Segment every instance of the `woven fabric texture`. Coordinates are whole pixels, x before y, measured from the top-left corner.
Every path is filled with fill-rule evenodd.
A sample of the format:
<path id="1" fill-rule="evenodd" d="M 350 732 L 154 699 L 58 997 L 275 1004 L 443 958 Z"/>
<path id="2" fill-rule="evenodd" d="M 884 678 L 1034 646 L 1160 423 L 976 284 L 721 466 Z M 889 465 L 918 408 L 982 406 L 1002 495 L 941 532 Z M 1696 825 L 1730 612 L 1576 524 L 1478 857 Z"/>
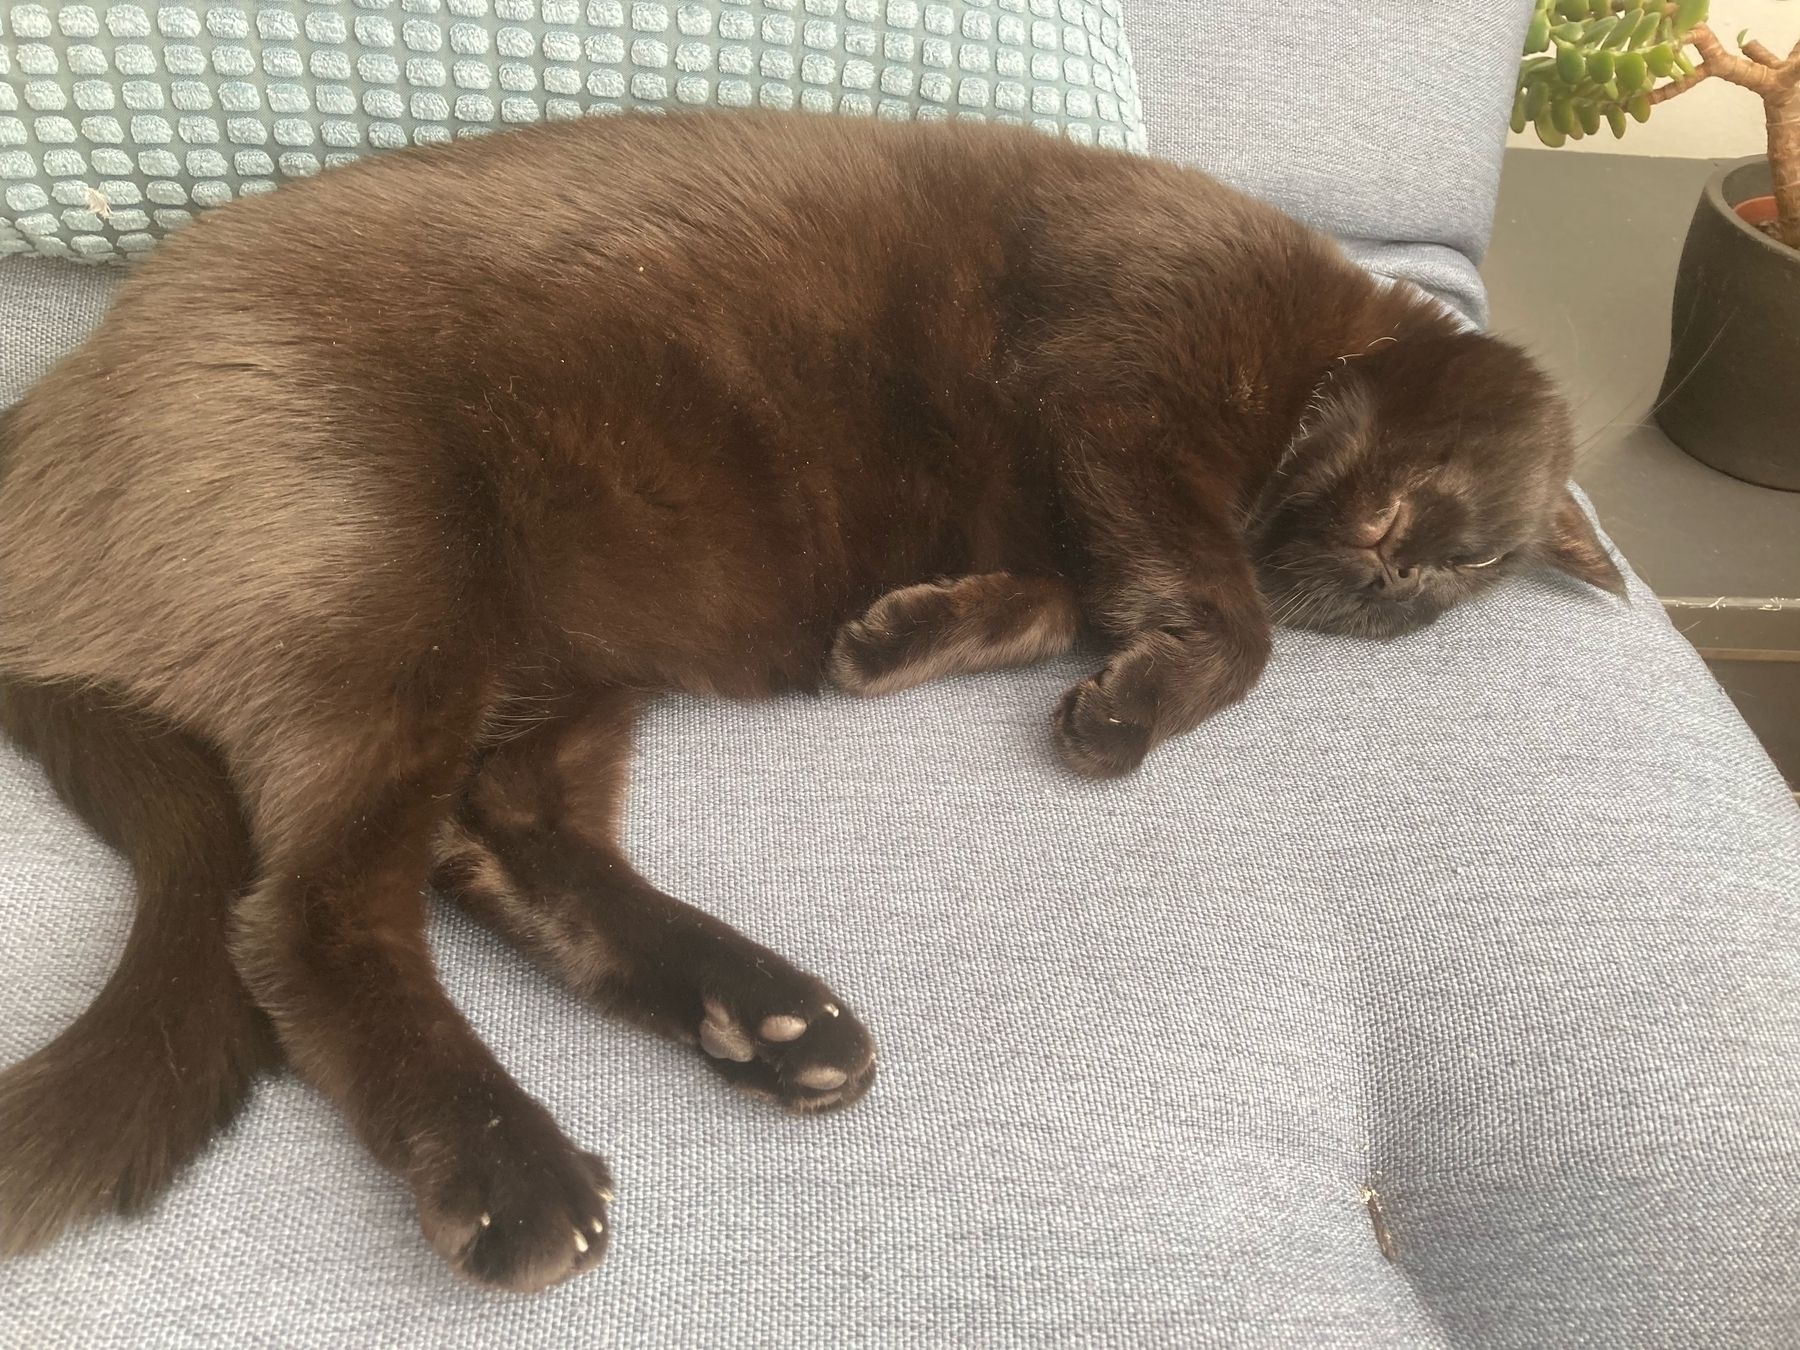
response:
<path id="1" fill-rule="evenodd" d="M 1480 320 L 1485 302 L 1475 269 L 1490 235 L 1506 125 L 1531 0 L 1491 3 L 1394 0 L 1362 5 L 1148 0 L 1130 9 L 1130 32 L 1155 154 L 1198 166 L 1341 239 L 1353 256 L 1374 270 L 1415 281 Z"/>
<path id="2" fill-rule="evenodd" d="M 1145 135 L 1117 0 L 354 0 L 310 0 L 293 4 L 13 4 L 0 11 L 0 251 L 100 261 L 141 252 L 200 210 L 377 150 L 591 113 L 694 107 L 763 107 L 903 119 L 957 116 L 1024 124 L 1083 143 L 1142 149 Z"/>

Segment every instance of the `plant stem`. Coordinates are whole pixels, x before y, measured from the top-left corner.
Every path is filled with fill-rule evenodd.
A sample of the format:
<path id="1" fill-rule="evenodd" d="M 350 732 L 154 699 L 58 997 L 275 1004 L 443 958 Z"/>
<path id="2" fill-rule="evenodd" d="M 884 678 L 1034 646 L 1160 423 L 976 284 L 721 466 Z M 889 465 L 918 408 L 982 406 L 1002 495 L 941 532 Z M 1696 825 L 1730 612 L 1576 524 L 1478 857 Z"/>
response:
<path id="1" fill-rule="evenodd" d="M 1743 43 L 1741 49 L 1745 56 L 1768 68 L 1778 68 L 1783 64 L 1771 49 L 1757 40 L 1753 39 Z"/>
<path id="2" fill-rule="evenodd" d="M 1699 24 L 1688 32 L 1688 39 L 1702 55 L 1701 71 L 1752 90 L 1765 98 L 1783 87 L 1777 72 L 1742 56 L 1729 51 L 1707 25 Z"/>
<path id="3" fill-rule="evenodd" d="M 1790 86 L 1783 90 L 1783 96 L 1767 99 L 1768 153 L 1778 217 L 1778 233 L 1783 243 L 1800 250 L 1800 91 Z"/>
<path id="4" fill-rule="evenodd" d="M 1692 73 L 1652 90 L 1648 100 L 1654 105 L 1679 95 L 1712 77 L 1755 91 L 1764 102 L 1768 133 L 1768 151 L 1777 216 L 1777 237 L 1790 246 L 1800 251 L 1800 42 L 1785 60 L 1779 59 L 1766 46 L 1753 40 L 1744 44 L 1742 55 L 1729 51 L 1706 24 L 1695 25 L 1686 38 L 1700 54 L 1702 60 Z"/>
<path id="5" fill-rule="evenodd" d="M 1702 66 L 1685 76 L 1654 89 L 1648 96 L 1651 104 L 1655 105 L 1683 93 L 1709 78 L 1709 72 Z"/>

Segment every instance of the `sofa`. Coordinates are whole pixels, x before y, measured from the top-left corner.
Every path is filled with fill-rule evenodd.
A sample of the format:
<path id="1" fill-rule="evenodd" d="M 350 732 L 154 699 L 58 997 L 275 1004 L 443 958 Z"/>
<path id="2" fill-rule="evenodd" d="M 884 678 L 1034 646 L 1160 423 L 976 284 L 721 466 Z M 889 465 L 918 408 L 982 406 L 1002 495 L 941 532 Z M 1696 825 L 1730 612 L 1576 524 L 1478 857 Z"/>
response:
<path id="1" fill-rule="evenodd" d="M 448 907 L 432 929 L 445 984 L 506 1065 L 619 1179 L 614 1245 L 602 1268 L 541 1296 L 500 1296 L 455 1283 L 420 1235 L 409 1195 L 367 1157 L 329 1105 L 291 1076 L 275 1076 L 149 1215 L 103 1222 L 0 1266 L 0 1346 L 1024 1346 L 1028 1345 L 1795 1346 L 1800 1330 L 1800 810 L 1744 724 L 1641 582 L 1625 604 L 1544 576 L 1516 580 L 1391 645 L 1284 631 L 1260 690 L 1118 783 L 1078 782 L 1058 766 L 1046 734 L 1054 699 L 1094 657 L 933 685 L 884 700 L 662 701 L 645 723 L 625 831 L 646 875 L 828 977 L 863 1013 L 882 1047 L 880 1081 L 852 1111 L 799 1119 L 733 1093 L 683 1050 L 592 1012 Z M 1141 0 L 1123 13 L 1150 152 L 1202 166 L 1338 236 L 1365 265 L 1484 319 L 1479 275 L 1527 0 L 1390 0 L 1378 6 Z M 48 1041 L 96 993 L 123 944 L 131 888 L 122 866 L 54 799 L 30 760 L 0 748 L 0 1065 Z M 97 322 L 124 273 L 20 254 L 0 261 L 0 403 L 9 403 Z M 360 0 L 350 14 L 436 12 L 438 0 Z"/>

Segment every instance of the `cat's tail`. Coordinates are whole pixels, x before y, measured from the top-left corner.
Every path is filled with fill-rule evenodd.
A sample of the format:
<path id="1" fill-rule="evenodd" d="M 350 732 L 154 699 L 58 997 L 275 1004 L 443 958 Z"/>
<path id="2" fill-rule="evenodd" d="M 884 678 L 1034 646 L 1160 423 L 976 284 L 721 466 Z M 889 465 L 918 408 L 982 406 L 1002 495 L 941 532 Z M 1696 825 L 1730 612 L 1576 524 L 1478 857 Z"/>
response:
<path id="1" fill-rule="evenodd" d="M 255 858 L 237 797 L 217 756 L 189 734 L 89 689 L 0 678 L 0 729 L 39 759 L 59 795 L 132 864 L 137 894 L 136 917 L 119 966 L 91 1006 L 54 1041 L 0 1075 L 0 1254 L 41 1246 L 70 1225 L 112 1209 L 128 1212 L 144 1207 L 237 1111 L 257 1073 L 277 1060 L 270 1025 L 239 982 L 226 948 L 231 901 L 250 884 Z"/>

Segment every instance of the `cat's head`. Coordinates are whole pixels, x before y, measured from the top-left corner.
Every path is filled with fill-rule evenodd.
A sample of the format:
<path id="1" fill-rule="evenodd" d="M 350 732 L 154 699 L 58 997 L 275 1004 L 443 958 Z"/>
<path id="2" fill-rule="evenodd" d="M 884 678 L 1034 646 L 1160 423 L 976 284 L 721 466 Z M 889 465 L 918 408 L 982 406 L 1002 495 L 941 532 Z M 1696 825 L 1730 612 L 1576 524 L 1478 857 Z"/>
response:
<path id="1" fill-rule="evenodd" d="M 1569 416 L 1548 378 L 1518 349 L 1480 333 L 1442 331 L 1408 340 L 1381 340 L 1366 353 L 1335 363 L 1315 394 L 1258 506 L 1252 532 L 1261 586 L 1276 623 L 1385 639 L 1417 629 L 1510 573 L 1548 567 L 1621 596 L 1625 583 L 1566 484 L 1573 456 Z"/>

